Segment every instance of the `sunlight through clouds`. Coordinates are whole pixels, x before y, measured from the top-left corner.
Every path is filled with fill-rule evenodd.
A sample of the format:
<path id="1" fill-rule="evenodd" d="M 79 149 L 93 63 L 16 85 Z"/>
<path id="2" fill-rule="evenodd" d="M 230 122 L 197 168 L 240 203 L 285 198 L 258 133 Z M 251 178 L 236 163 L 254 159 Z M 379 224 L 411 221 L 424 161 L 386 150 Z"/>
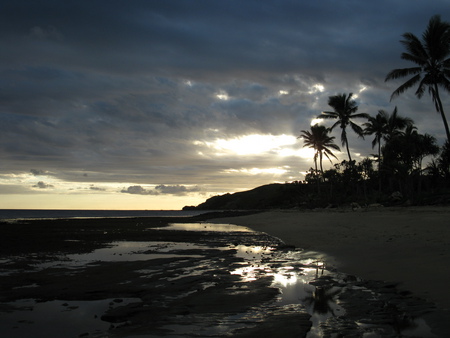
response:
<path id="1" fill-rule="evenodd" d="M 319 118 L 313 118 L 310 123 L 311 126 L 313 126 L 317 124 L 321 124 L 323 121 L 323 119 Z"/>
<path id="2" fill-rule="evenodd" d="M 222 90 L 217 94 L 216 93 L 216 97 L 220 100 L 226 101 L 229 100 L 229 94 Z"/>
<path id="3" fill-rule="evenodd" d="M 278 175 L 282 175 L 288 172 L 289 167 L 285 167 L 283 168 L 277 167 L 279 168 L 254 168 L 248 169 L 244 168 L 238 169 L 230 169 L 222 171 L 225 173 L 236 174 L 256 175 L 265 174 Z"/>
<path id="4" fill-rule="evenodd" d="M 311 88 L 308 92 L 308 94 L 313 94 L 320 93 L 324 92 L 325 88 L 323 85 L 319 84 L 316 84 L 311 87 Z"/>
<path id="5" fill-rule="evenodd" d="M 217 151 L 216 155 L 234 154 L 239 155 L 257 155 L 270 152 L 274 152 L 280 155 L 283 154 L 283 148 L 291 146 L 297 143 L 296 137 L 288 135 L 270 135 L 252 134 L 230 139 L 216 139 L 215 141 L 211 142 L 194 141 L 194 144 L 199 146 L 204 145 Z"/>

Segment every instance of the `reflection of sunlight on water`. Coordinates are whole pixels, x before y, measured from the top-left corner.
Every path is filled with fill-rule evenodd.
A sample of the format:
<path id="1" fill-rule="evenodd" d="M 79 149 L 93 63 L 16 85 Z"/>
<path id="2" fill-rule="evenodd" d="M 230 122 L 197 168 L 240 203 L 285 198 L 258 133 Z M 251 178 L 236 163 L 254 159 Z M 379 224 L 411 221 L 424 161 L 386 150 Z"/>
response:
<path id="1" fill-rule="evenodd" d="M 164 230 L 190 231 L 198 231 L 219 232 L 250 232 L 254 231 L 246 227 L 230 224 L 226 224 L 204 223 L 172 223 L 168 225 L 170 226 L 159 228 L 153 228 L 151 229 Z"/>
<path id="2" fill-rule="evenodd" d="M 278 307 L 289 306 L 302 304 L 311 316 L 311 321 L 313 325 L 307 336 L 309 338 L 315 338 L 322 337 L 322 332 L 320 328 L 320 324 L 336 314 L 342 315 L 345 313 L 344 309 L 335 302 L 335 290 L 328 294 L 326 291 L 321 292 L 320 288 L 310 284 L 319 277 L 328 275 L 329 273 L 325 268 L 323 261 L 321 261 L 312 253 L 304 253 L 300 251 L 278 252 L 274 252 L 273 248 L 262 247 L 236 246 L 237 256 L 245 258 L 248 261 L 229 273 L 233 274 L 240 275 L 243 281 L 253 281 L 258 279 L 262 274 L 273 277 L 272 285 L 280 289 L 280 294 L 277 300 Z"/>

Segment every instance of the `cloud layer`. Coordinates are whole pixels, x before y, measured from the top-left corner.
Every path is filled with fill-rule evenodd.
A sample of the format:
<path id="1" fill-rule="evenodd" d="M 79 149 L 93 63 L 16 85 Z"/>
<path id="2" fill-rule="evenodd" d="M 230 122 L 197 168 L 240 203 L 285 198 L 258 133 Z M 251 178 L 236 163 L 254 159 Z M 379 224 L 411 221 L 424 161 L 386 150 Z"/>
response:
<path id="1" fill-rule="evenodd" d="M 19 0 L 2 5 L 0 25 L 0 119 L 0 194 L 43 192 L 65 194 L 101 194 L 119 199 L 131 195 L 140 195 L 155 199 L 163 195 L 184 196 L 188 205 L 192 196 L 199 199 L 212 194 L 236 191 L 271 182 L 301 179 L 312 163 L 297 137 L 302 129 L 308 129 L 312 119 L 327 108 L 327 96 L 351 92 L 356 95 L 360 111 L 373 115 L 381 108 L 391 112 L 396 104 L 400 114 L 414 118 L 420 132 L 432 133 L 442 143 L 445 137 L 442 124 L 428 96 L 419 101 L 411 91 L 391 103 L 388 98 L 399 83 L 384 83 L 384 77 L 391 69 L 409 66 L 399 58 L 402 48 L 399 41 L 404 31 L 421 35 L 431 15 L 440 14 L 444 20 L 450 20 L 450 12 L 446 1 L 336 1 L 305 2 L 301 1 L 134 1 L 64 2 Z M 362 157 L 371 154 L 370 142 L 349 136 L 351 150 Z M 296 142 L 276 143 L 283 136 L 294 138 Z M 450 101 L 447 94 L 444 99 L 446 107 Z M 346 154 L 337 154 L 341 161 Z"/>

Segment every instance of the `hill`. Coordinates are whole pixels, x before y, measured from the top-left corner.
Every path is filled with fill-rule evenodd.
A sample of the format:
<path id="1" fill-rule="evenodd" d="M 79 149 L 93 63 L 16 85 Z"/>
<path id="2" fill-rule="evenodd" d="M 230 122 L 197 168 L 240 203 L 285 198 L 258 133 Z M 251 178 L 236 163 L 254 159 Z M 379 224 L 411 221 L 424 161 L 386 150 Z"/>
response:
<path id="1" fill-rule="evenodd" d="M 197 206 L 187 206 L 182 209 L 185 210 L 248 210 L 298 207 L 300 202 L 303 198 L 307 189 L 306 185 L 293 183 L 285 184 L 275 183 L 261 186 L 248 191 L 239 192 L 231 194 L 229 193 L 222 195 L 212 197 Z"/>

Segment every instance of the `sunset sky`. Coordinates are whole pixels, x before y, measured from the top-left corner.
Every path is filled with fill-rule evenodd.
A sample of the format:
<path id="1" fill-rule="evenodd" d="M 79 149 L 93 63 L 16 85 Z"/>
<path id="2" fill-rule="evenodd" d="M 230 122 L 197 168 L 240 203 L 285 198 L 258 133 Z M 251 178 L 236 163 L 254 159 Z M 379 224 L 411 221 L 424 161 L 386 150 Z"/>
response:
<path id="1" fill-rule="evenodd" d="M 87 209 L 179 209 L 186 205 L 196 205 L 213 195 L 250 189 L 264 184 L 304 179 L 304 173 L 313 166 L 312 153 L 297 137 L 321 111 L 328 110 L 327 97 L 341 93 L 354 93 L 360 111 L 374 116 L 381 108 L 391 113 L 396 105 L 400 115 L 412 117 L 421 133 L 430 133 L 442 145 L 445 139 L 443 124 L 427 94 L 419 101 L 412 90 L 391 102 L 390 95 L 401 82 L 383 82 L 386 75 L 391 69 L 411 66 L 400 58 L 403 48 L 399 41 L 405 31 L 421 36 L 431 16 L 439 13 L 443 20 L 450 21 L 450 5 L 448 0 L 347 1 L 325 0 L 316 1 L 290 0 L 107 1 L 1 0 L 0 9 L 0 208 Z M 371 147 L 372 137 L 357 139 L 350 131 L 349 144 L 354 158 L 358 161 L 376 152 Z M 450 112 L 450 100 L 447 92 L 443 96 L 444 106 Z M 347 158 L 345 152 L 336 152 L 339 162 Z M 340 146 L 340 130 L 333 133 Z M 326 169 L 332 163 L 324 161 Z"/>

